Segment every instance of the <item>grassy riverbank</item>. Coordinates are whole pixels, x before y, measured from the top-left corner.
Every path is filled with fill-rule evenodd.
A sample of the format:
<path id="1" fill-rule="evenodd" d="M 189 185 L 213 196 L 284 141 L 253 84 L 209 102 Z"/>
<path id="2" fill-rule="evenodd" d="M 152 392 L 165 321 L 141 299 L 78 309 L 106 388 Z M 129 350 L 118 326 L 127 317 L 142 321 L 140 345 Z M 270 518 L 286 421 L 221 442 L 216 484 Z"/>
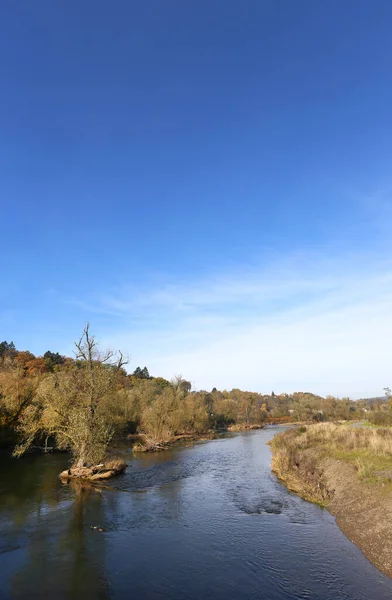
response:
<path id="1" fill-rule="evenodd" d="M 326 507 L 336 517 L 338 525 L 351 541 L 357 544 L 370 561 L 387 575 L 392 576 L 392 429 L 353 428 L 329 423 L 322 423 L 288 430 L 276 436 L 271 443 L 273 455 L 271 468 L 286 486 L 306 499 Z"/>

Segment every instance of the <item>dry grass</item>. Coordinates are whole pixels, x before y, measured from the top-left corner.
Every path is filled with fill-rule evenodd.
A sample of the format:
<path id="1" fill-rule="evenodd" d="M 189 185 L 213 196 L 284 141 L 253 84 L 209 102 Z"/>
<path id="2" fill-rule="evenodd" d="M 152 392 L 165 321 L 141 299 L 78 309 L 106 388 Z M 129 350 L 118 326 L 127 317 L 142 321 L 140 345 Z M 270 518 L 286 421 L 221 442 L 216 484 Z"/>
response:
<path id="1" fill-rule="evenodd" d="M 373 471 L 370 464 L 365 460 L 359 457 L 355 459 L 354 464 L 360 478 L 363 479 L 367 479 L 372 477 L 373 475 Z"/>
<path id="2" fill-rule="evenodd" d="M 314 446 L 332 447 L 342 451 L 353 451 L 364 450 L 376 455 L 385 456 L 392 456 L 392 430 L 361 428 L 350 428 L 330 423 L 316 424 L 296 430 L 287 440 L 297 448 L 306 448 Z"/>
<path id="3" fill-rule="evenodd" d="M 132 448 L 133 452 L 137 453 L 140 452 L 154 452 L 163 450 L 167 447 L 169 442 L 175 437 L 173 436 L 165 436 L 165 440 L 158 441 L 154 438 L 153 438 L 141 432 L 138 436 L 139 442 L 135 443 Z"/>
<path id="4" fill-rule="evenodd" d="M 105 461 L 104 465 L 105 469 L 115 470 L 115 471 L 119 473 L 125 470 L 127 463 L 120 457 L 114 457 Z"/>
<path id="5" fill-rule="evenodd" d="M 237 424 L 229 425 L 227 428 L 228 431 L 237 431 L 252 430 L 256 430 L 264 428 L 264 424 L 251 424 L 247 425 L 242 423 L 235 423 Z"/>
<path id="6" fill-rule="evenodd" d="M 319 502 L 327 501 L 329 494 L 323 487 L 323 472 L 322 465 L 323 459 L 332 458 L 353 464 L 360 479 L 370 483 L 376 484 L 382 481 L 378 474 L 381 470 L 392 469 L 392 430 L 363 428 L 353 428 L 331 423 L 320 423 L 289 430 L 276 436 L 271 443 L 273 451 L 272 467 L 274 472 L 292 489 L 299 492 L 308 499 Z"/>
<path id="7" fill-rule="evenodd" d="M 288 430 L 272 439 L 271 446 L 273 452 L 272 461 L 272 469 L 288 488 L 308 500 L 326 506 L 337 519 L 338 524 L 346 534 L 380 570 L 392 577 L 392 431 L 383 429 L 355 428 L 329 423 L 320 423 Z"/>

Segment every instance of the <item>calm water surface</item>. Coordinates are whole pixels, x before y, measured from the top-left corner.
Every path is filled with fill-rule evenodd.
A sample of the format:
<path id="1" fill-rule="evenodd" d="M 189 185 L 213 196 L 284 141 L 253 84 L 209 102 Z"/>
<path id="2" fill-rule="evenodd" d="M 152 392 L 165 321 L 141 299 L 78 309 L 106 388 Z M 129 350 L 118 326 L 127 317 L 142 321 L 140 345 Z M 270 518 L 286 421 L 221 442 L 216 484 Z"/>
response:
<path id="1" fill-rule="evenodd" d="M 119 489 L 95 491 L 61 484 L 56 475 L 68 461 L 65 455 L 29 456 L 17 461 L 0 456 L 0 598 L 60 598 L 211 599 L 387 600 L 392 598 L 392 581 L 377 571 L 360 552 L 340 531 L 329 513 L 289 493 L 270 472 L 270 450 L 266 443 L 280 429 L 270 428 L 162 453 L 134 459 L 126 474 L 109 484 Z"/>

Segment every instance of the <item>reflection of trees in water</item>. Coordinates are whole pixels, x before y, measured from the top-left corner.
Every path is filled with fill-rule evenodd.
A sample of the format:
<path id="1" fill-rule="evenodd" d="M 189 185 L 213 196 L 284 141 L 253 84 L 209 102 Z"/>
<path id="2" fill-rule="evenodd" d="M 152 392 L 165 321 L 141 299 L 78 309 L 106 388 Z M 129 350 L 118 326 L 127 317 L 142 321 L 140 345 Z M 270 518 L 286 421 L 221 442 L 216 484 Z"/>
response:
<path id="1" fill-rule="evenodd" d="M 44 457 L 40 456 L 21 461 L 6 461 L 1 462 L 0 495 L 0 528 L 2 532 L 0 547 L 4 544 L 3 552 L 18 546 L 22 549 L 7 553 L 8 573 L 2 573 L 0 564 L 0 576 L 9 578 L 12 596 L 16 597 L 91 598 L 105 598 L 107 587 L 105 579 L 105 534 L 89 527 L 95 525 L 99 526 L 105 522 L 104 505 L 101 491 L 91 486 L 82 485 L 80 481 L 67 487 L 58 480 L 59 464 L 64 464 L 64 457 Z"/>
<path id="2" fill-rule="evenodd" d="M 0 524 L 4 521 L 12 522 L 17 527 L 27 526 L 28 522 L 34 515 L 34 508 L 47 511 L 58 506 L 59 502 L 64 499 L 58 477 L 59 470 L 67 463 L 67 455 L 53 455 L 49 456 L 35 455 L 26 456 L 22 459 L 12 459 L 7 455 L 1 455 L 0 460 Z"/>
<path id="3" fill-rule="evenodd" d="M 148 455 L 136 462 L 136 469 L 130 466 L 125 474 L 110 481 L 110 487 L 114 489 L 112 493 L 105 493 L 105 517 L 109 528 L 122 531 L 133 529 L 146 528 L 151 529 L 164 527 L 174 523 L 180 523 L 184 512 L 184 507 L 188 502 L 188 498 L 184 496 L 184 489 L 183 482 L 190 476 L 195 474 L 195 464 L 188 466 L 180 452 L 173 453 L 169 452 Z"/>
<path id="4" fill-rule="evenodd" d="M 74 488 L 74 501 L 66 507 L 48 514 L 38 508 L 34 531 L 27 541 L 25 564 L 12 579 L 12 591 L 15 596 L 26 596 L 32 593 L 40 597 L 73 598 L 105 598 L 107 585 L 105 581 L 105 535 L 94 529 L 90 529 L 90 525 L 99 524 L 103 521 L 102 495 L 92 487 L 86 487 L 80 484 Z"/>
<path id="5" fill-rule="evenodd" d="M 129 469 L 128 473 L 109 483 L 113 490 L 100 489 L 74 480 L 68 486 L 61 483 L 57 475 L 66 466 L 67 457 L 63 455 L 30 456 L 17 460 L 9 460 L 0 465 L 0 553 L 2 546 L 6 553 L 0 556 L 0 578 L 3 582 L 3 592 L 10 584 L 12 596 L 16 598 L 103 598 L 107 596 L 110 558 L 108 554 L 108 533 L 90 527 L 95 526 L 117 530 L 161 528 L 176 522 L 181 522 L 184 506 L 188 504 L 189 498 L 184 492 L 183 480 L 194 474 L 197 467 L 193 459 L 189 465 L 185 453 L 176 452 L 164 461 L 162 456 L 150 457 L 138 472 Z M 129 547 L 138 552 L 138 536 L 129 536 Z M 120 568 L 125 568 L 125 555 Z M 146 493 L 136 493 L 147 489 Z"/>

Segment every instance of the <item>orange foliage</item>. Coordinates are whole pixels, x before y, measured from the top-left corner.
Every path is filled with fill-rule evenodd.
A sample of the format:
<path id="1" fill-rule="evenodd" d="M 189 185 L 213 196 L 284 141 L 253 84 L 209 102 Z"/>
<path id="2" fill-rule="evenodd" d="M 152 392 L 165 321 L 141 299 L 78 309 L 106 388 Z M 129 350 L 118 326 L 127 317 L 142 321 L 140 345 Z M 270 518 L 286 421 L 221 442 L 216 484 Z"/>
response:
<path id="1" fill-rule="evenodd" d="M 270 423 L 271 424 L 278 424 L 291 423 L 296 422 L 294 418 L 290 416 L 279 416 L 277 417 L 268 417 L 265 422 L 266 424 Z"/>
<path id="2" fill-rule="evenodd" d="M 16 355 L 14 359 L 15 362 L 21 367 L 25 370 L 27 370 L 27 364 L 31 361 L 36 359 L 35 355 L 28 351 L 21 351 L 16 354 Z"/>
<path id="3" fill-rule="evenodd" d="M 49 368 L 46 359 L 42 357 L 38 357 L 31 360 L 26 363 L 27 373 L 29 375 L 34 375 L 49 372 Z"/>

